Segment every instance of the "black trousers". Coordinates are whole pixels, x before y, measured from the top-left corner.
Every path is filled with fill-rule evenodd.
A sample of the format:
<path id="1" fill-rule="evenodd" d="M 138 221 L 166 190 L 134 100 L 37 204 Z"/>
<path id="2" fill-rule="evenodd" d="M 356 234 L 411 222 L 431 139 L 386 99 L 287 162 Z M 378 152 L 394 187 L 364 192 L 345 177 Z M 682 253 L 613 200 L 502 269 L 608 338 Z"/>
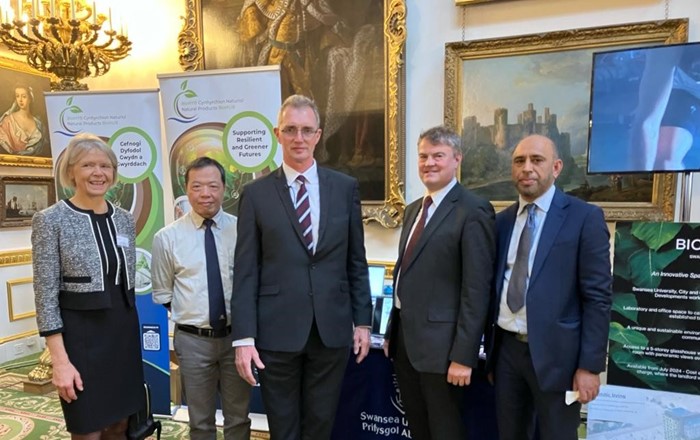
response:
<path id="1" fill-rule="evenodd" d="M 540 440 L 578 440 L 577 430 L 580 423 L 580 403 L 576 402 L 568 407 L 565 403 L 565 391 L 550 392 L 541 390 L 538 384 L 528 344 L 517 340 L 512 334 L 503 331 L 495 372 L 495 387 L 499 440 L 530 440 L 534 438 L 536 425 Z"/>
<path id="2" fill-rule="evenodd" d="M 398 330 L 394 333 L 396 338 L 389 343 L 396 343 L 396 354 L 394 362 L 394 367 L 398 381 L 402 404 L 406 412 L 412 440 L 461 440 L 466 439 L 466 428 L 462 418 L 463 410 L 463 388 L 452 385 L 447 382 L 447 374 L 423 373 L 416 371 L 411 364 L 406 352 L 406 343 L 399 319 Z"/>
<path id="3" fill-rule="evenodd" d="M 300 352 L 280 352 L 260 350 L 260 357 L 266 368 L 259 371 L 262 397 L 266 410 L 270 432 L 271 440 L 330 440 L 345 371 L 351 347 L 329 348 L 324 346 L 314 321 L 306 346 Z"/>

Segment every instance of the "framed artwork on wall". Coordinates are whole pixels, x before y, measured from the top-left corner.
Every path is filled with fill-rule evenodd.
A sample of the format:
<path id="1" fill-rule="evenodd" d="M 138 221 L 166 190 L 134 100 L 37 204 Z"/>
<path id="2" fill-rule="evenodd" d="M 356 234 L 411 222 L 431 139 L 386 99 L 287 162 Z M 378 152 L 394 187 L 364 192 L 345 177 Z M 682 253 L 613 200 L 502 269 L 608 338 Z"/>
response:
<path id="1" fill-rule="evenodd" d="M 312 97 L 319 107 L 323 134 L 314 154 L 318 163 L 356 177 L 359 182 L 365 223 L 375 221 L 388 228 L 400 226 L 405 203 L 403 195 L 404 165 L 404 72 L 402 59 L 406 35 L 406 0 L 361 0 L 350 2 L 339 0 L 292 0 L 284 2 L 265 0 L 253 2 L 241 0 L 185 0 L 187 13 L 183 29 L 179 35 L 180 63 L 184 70 L 215 69 L 280 64 L 283 99 L 292 94 L 302 94 Z"/>
<path id="2" fill-rule="evenodd" d="M 462 184 L 490 200 L 498 210 L 517 200 L 517 193 L 510 180 L 510 156 L 517 142 L 528 134 L 536 133 L 550 136 L 559 148 L 564 168 L 556 184 L 566 192 L 602 206 L 609 221 L 637 219 L 660 221 L 673 219 L 675 198 L 675 174 L 590 175 L 586 173 L 592 57 L 594 52 L 615 48 L 687 42 L 688 19 L 669 20 L 570 30 L 486 40 L 465 41 L 446 44 L 445 73 L 445 123 L 458 131 L 462 138 L 464 157 L 459 177 Z"/>
<path id="3" fill-rule="evenodd" d="M 458 6 L 467 6 L 476 4 L 489 3 L 500 2 L 509 1 L 513 1 L 511 0 L 455 0 L 455 4 Z"/>
<path id="4" fill-rule="evenodd" d="M 44 98 L 44 92 L 50 90 L 50 76 L 38 73 L 29 68 L 26 64 L 12 59 L 0 57 L 0 82 L 3 86 L 0 90 L 0 165 L 51 168 L 52 164 L 50 142 L 48 132 L 46 108 Z"/>
<path id="5" fill-rule="evenodd" d="M 53 177 L 0 176 L 0 228 L 5 228 L 31 226 L 32 217 L 35 213 L 52 205 L 56 200 L 55 184 Z"/>

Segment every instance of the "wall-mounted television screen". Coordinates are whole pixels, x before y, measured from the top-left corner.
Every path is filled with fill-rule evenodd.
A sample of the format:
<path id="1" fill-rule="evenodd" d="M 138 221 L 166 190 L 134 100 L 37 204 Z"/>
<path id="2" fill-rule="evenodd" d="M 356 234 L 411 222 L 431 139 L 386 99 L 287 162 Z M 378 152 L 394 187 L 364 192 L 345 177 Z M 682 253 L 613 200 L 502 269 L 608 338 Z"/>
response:
<path id="1" fill-rule="evenodd" d="M 594 53 L 593 58 L 588 155 L 588 172 L 609 174 L 655 172 L 683 172 L 700 170 L 700 43 L 683 44 L 633 48 Z"/>

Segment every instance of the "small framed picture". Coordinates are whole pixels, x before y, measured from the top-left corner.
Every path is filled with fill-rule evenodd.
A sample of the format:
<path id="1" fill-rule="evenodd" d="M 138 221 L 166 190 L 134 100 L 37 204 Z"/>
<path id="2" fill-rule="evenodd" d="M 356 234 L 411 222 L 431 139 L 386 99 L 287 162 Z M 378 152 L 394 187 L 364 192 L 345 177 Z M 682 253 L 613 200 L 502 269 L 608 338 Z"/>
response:
<path id="1" fill-rule="evenodd" d="M 0 176 L 0 228 L 22 227 L 31 225 L 32 217 L 35 213 L 55 203 L 56 198 L 54 178 L 48 177 Z"/>

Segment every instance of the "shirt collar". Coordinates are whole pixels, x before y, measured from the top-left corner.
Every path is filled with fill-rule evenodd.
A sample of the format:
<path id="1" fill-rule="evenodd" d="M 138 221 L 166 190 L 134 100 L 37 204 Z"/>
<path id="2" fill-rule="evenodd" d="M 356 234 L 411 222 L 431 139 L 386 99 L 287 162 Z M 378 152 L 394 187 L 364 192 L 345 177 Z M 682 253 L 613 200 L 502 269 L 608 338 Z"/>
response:
<path id="1" fill-rule="evenodd" d="M 551 206 L 556 189 L 554 185 L 551 185 L 549 189 L 542 195 L 532 202 L 525 201 L 520 195 L 519 198 L 519 202 L 518 215 L 520 215 L 529 203 L 534 203 L 538 208 L 544 212 L 548 212 Z"/>
<path id="2" fill-rule="evenodd" d="M 200 215 L 193 210 L 192 209 L 189 213 L 196 228 L 201 228 L 205 219 Z M 212 218 L 215 227 L 219 227 L 221 219 L 223 215 L 223 210 L 221 207 L 219 210 Z"/>
<path id="3" fill-rule="evenodd" d="M 318 184 L 318 177 L 317 164 L 315 159 L 312 164 L 308 169 L 301 173 L 297 171 L 283 161 L 282 166 L 289 187 L 292 187 L 296 180 L 299 175 L 303 175 L 309 184 Z"/>
<path id="4" fill-rule="evenodd" d="M 439 206 L 440 202 L 444 199 L 447 194 L 457 183 L 456 178 L 453 178 L 449 183 L 442 188 L 434 192 L 428 192 L 424 195 L 432 197 L 432 203 L 435 207 Z"/>

